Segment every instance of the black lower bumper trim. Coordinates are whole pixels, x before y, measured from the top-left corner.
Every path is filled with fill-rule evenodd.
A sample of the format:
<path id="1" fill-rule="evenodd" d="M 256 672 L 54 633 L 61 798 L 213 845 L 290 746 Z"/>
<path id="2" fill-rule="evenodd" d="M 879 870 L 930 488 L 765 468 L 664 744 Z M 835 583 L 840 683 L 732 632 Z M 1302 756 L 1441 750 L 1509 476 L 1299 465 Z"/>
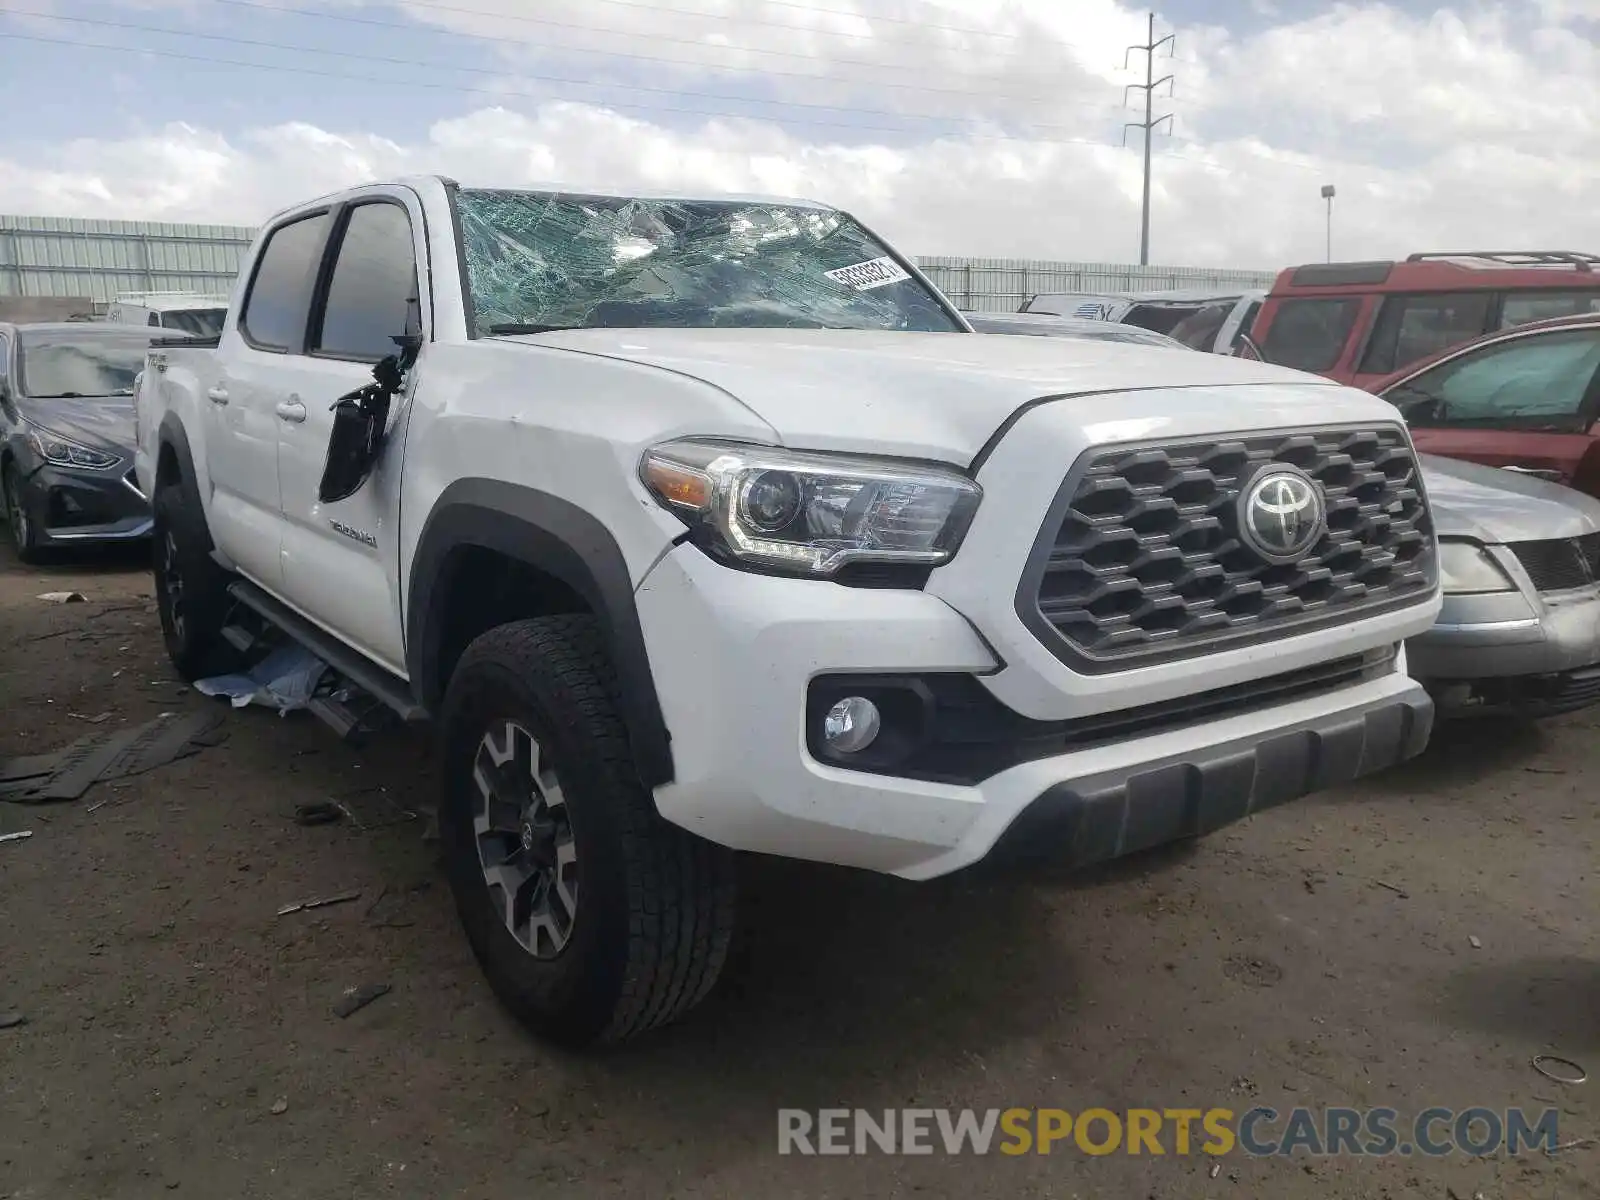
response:
<path id="1" fill-rule="evenodd" d="M 1046 860 L 1080 868 L 1167 843 L 1212 832 L 1244 817 L 1413 758 L 1426 747 L 1433 721 L 1434 704 L 1419 685 L 1398 696 L 1273 731 L 1265 737 L 1239 739 L 1128 770 L 1059 783 L 1047 790 L 1018 815 L 993 848 L 985 862 Z"/>

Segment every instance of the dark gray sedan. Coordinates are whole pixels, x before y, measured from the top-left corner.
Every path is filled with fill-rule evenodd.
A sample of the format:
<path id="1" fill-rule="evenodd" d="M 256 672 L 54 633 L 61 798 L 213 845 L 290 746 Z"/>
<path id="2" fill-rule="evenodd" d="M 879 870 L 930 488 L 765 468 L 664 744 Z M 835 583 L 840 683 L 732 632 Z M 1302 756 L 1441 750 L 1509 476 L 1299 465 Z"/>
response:
<path id="1" fill-rule="evenodd" d="M 134 383 L 142 370 L 150 333 L 144 329 L 97 323 L 0 325 L 0 500 L 15 549 L 23 561 L 34 561 L 50 547 L 136 540 L 150 536 L 151 510 L 133 475 Z"/>

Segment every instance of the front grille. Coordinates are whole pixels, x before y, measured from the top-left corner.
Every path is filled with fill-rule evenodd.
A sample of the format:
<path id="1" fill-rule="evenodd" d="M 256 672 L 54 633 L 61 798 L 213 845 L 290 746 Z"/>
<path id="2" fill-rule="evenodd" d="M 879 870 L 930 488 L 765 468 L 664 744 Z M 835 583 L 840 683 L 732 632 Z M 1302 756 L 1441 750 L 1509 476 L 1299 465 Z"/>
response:
<path id="1" fill-rule="evenodd" d="M 1544 592 L 1583 587 L 1600 579 L 1600 532 L 1573 539 L 1554 539 L 1511 543 L 1510 548 L 1518 559 L 1537 591 Z"/>
<path id="2" fill-rule="evenodd" d="M 1037 542 L 1018 595 L 1018 615 L 1058 656 L 1080 670 L 1102 671 L 1170 659 L 1304 630 L 1322 624 L 1424 600 L 1435 584 L 1434 536 L 1415 454 L 1402 428 L 1380 427 L 1283 431 L 1235 438 L 1107 447 L 1090 451 L 1068 475 Z M 1270 565 L 1235 536 L 1233 510 L 1242 487 L 1268 463 L 1293 464 L 1318 481 L 1325 500 L 1328 527 L 1303 558 L 1289 565 Z"/>

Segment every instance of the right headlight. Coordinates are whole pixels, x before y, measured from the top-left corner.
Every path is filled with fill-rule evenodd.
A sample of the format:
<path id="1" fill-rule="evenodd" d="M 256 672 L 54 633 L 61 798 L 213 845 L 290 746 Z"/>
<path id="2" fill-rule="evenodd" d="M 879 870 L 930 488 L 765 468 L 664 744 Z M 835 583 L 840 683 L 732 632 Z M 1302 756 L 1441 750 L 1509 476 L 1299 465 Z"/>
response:
<path id="1" fill-rule="evenodd" d="M 1489 554 L 1478 544 L 1465 541 L 1441 541 L 1439 545 L 1439 566 L 1442 590 L 1447 594 L 1504 592 L 1515 590 L 1515 585 Z"/>
<path id="2" fill-rule="evenodd" d="M 955 470 L 832 453 L 802 453 L 769 446 L 686 439 L 657 445 L 643 454 L 639 477 L 656 499 L 692 527 L 710 534 L 726 553 L 749 563 L 812 576 L 830 576 L 845 564 L 862 561 L 932 566 L 947 562 L 959 547 L 982 495 L 977 483 Z"/>

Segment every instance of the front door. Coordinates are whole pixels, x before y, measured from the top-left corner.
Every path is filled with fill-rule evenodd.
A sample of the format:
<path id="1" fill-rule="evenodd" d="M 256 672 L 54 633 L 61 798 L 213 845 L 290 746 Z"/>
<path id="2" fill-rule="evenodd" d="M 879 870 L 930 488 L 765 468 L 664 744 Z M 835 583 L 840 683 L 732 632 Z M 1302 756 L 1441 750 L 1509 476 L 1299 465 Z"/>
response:
<path id="1" fill-rule="evenodd" d="M 1569 485 L 1574 483 L 1578 466 L 1594 440 L 1591 432 L 1600 410 L 1600 327 L 1537 331 L 1491 344 L 1446 360 L 1386 390 L 1383 397 L 1396 404 L 1408 420 L 1417 448 L 1427 453 L 1535 473 Z"/>
<path id="2" fill-rule="evenodd" d="M 324 298 L 313 307 L 307 350 L 276 401 L 279 475 L 282 510 L 281 556 L 284 599 L 397 674 L 404 674 L 404 651 L 398 578 L 400 467 L 414 368 L 405 391 L 393 399 L 385 450 L 370 478 L 352 497 L 326 504 L 317 497 L 333 423 L 332 405 L 339 397 L 372 381 L 372 364 L 397 350 L 395 341 L 428 310 L 420 299 L 417 267 L 421 216 L 408 192 L 376 192 L 342 210 L 337 220 Z"/>

